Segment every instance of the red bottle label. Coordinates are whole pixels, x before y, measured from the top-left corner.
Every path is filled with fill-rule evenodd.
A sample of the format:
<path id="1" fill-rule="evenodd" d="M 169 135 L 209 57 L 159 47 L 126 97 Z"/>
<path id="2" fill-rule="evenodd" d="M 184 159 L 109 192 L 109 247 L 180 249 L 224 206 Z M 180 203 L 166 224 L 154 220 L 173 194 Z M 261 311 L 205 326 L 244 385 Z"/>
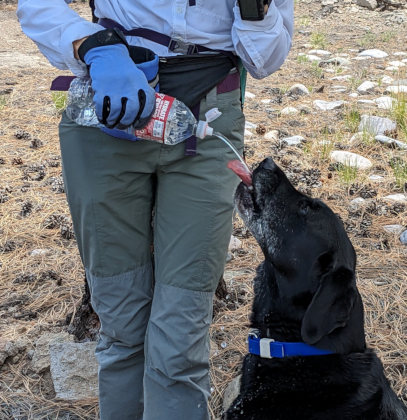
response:
<path id="1" fill-rule="evenodd" d="M 155 110 L 151 118 L 148 123 L 145 127 L 141 129 L 135 130 L 133 134 L 137 137 L 141 139 L 154 140 L 152 141 L 164 142 L 165 129 L 167 124 L 168 117 L 170 110 L 175 98 L 161 93 L 156 93 L 156 105 Z"/>

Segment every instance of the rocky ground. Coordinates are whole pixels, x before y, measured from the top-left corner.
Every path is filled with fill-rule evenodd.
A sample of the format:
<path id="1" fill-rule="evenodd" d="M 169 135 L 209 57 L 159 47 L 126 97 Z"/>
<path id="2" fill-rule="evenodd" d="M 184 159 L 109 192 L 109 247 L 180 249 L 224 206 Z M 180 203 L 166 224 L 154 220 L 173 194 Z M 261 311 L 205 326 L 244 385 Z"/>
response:
<path id="1" fill-rule="evenodd" d="M 387 375 L 399 396 L 407 402 L 407 288 L 406 284 L 407 202 L 407 96 L 407 11 L 396 2 L 377 2 L 378 9 L 372 10 L 344 1 L 296 1 L 296 28 L 292 51 L 282 69 L 264 81 L 249 79 L 246 96 L 246 159 L 252 167 L 270 154 L 284 169 L 294 184 L 303 191 L 327 202 L 342 219 L 358 254 L 358 285 L 365 303 L 367 340 L 382 358 Z M 89 399 L 73 402 L 50 375 L 50 347 L 54 369 L 60 365 L 59 348 L 68 349 L 67 360 L 80 349 L 82 355 L 92 354 L 92 342 L 82 343 L 72 351 L 72 343 L 86 340 L 85 336 L 72 335 L 84 288 L 84 274 L 77 251 L 62 182 L 57 127 L 65 96 L 49 92 L 50 83 L 55 76 L 65 73 L 51 67 L 27 38 L 22 34 L 15 16 L 15 4 L 0 1 L 1 42 L 0 59 L 0 419 L 96 419 L 98 411 L 93 389 L 86 391 Z M 211 366 L 212 386 L 211 411 L 214 419 L 220 416 L 226 387 L 238 373 L 241 360 L 246 350 L 247 320 L 252 294 L 251 282 L 256 267 L 262 259 L 260 250 L 237 216 L 225 277 L 225 288 L 214 301 L 214 322 L 211 331 Z M 89 12 L 85 4 L 75 3 L 73 7 L 89 18 Z M 93 334 L 96 325 L 90 323 Z"/>

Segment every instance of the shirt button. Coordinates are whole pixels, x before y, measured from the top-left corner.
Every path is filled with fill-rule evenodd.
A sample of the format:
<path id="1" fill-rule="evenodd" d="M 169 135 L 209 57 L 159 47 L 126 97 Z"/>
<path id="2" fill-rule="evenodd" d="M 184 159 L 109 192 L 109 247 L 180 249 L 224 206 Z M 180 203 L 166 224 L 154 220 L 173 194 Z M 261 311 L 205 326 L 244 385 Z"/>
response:
<path id="1" fill-rule="evenodd" d="M 183 10 L 181 7 L 178 7 L 177 9 L 177 13 L 180 14 L 182 14 Z"/>

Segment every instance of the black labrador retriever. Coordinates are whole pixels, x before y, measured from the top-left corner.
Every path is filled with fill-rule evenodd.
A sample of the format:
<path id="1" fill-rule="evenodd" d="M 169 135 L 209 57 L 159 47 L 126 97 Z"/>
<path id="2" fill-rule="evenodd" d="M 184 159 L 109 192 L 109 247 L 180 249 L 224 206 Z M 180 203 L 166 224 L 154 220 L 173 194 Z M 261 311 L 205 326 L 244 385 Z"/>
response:
<path id="1" fill-rule="evenodd" d="M 321 200 L 313 199 L 297 191 L 272 159 L 268 158 L 253 172 L 252 189 L 241 183 L 236 191 L 236 202 L 239 213 L 261 247 L 266 260 L 258 267 L 254 285 L 255 294 L 251 317 L 251 327 L 257 330 L 249 339 L 255 347 L 254 352 L 247 355 L 243 362 L 240 393 L 226 413 L 226 420 L 348 420 L 394 420 L 407 419 L 407 409 L 394 393 L 384 375 L 381 362 L 374 352 L 365 346 L 363 304 L 356 286 L 355 276 L 356 254 L 339 218 Z"/>

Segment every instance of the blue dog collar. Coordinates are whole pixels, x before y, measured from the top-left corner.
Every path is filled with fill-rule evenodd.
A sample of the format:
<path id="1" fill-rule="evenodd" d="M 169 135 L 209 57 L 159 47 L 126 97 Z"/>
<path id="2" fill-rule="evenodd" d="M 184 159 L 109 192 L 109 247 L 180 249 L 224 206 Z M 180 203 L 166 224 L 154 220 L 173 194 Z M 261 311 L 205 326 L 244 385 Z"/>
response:
<path id="1" fill-rule="evenodd" d="M 319 349 L 301 342 L 281 342 L 268 338 L 261 338 L 255 333 L 249 333 L 248 342 L 248 347 L 249 353 L 265 358 L 281 358 L 293 356 L 316 356 L 333 354 L 333 352 Z"/>

